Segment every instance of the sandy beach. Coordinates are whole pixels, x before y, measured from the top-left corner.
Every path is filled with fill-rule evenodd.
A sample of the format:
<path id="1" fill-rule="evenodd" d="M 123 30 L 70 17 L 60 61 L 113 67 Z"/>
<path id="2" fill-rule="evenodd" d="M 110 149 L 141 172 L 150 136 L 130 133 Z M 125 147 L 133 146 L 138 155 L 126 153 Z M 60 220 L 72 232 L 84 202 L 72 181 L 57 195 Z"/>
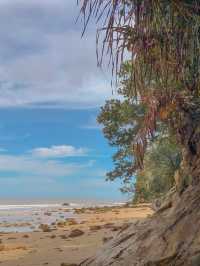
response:
<path id="1" fill-rule="evenodd" d="M 64 207 L 45 214 L 48 217 L 57 212 L 63 219 L 58 219 L 50 225 L 45 224 L 41 224 L 37 230 L 26 232 L 2 232 L 0 235 L 0 265 L 5 266 L 38 266 L 42 265 L 57 266 L 74 266 L 95 254 L 98 249 L 106 242 L 112 239 L 117 234 L 131 223 L 135 222 L 139 219 L 143 219 L 153 213 L 152 209 L 147 205 L 141 205 L 134 207 L 99 207 L 74 209 L 73 214 L 73 218 L 67 218 L 63 215 L 72 211 Z M 15 226 L 20 228 L 21 224 L 15 224 Z M 29 226 L 31 227 L 31 222 L 29 222 Z M 8 222 L 6 227 L 9 227 Z"/>

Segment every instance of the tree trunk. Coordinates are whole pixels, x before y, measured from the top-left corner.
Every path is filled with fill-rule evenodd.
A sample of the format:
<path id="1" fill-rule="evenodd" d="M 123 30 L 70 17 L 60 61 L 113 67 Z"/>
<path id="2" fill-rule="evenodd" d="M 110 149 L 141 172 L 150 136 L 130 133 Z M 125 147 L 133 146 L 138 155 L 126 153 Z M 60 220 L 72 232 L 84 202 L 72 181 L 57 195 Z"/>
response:
<path id="1" fill-rule="evenodd" d="M 200 113 L 199 106 L 193 106 L 189 108 L 182 108 L 183 112 L 180 116 L 179 124 L 180 126 L 177 130 L 177 134 L 178 140 L 182 147 L 182 160 L 180 169 L 178 175 L 180 177 L 176 178 L 178 191 L 181 192 L 190 184 L 195 185 L 199 184 L 200 180 Z"/>

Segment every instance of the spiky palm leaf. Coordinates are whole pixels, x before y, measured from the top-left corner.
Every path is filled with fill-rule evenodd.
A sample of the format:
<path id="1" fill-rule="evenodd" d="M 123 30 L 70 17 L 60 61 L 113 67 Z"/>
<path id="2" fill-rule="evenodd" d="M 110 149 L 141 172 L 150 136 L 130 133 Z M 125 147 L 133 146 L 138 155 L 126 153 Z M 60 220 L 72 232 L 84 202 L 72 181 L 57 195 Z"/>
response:
<path id="1" fill-rule="evenodd" d="M 200 75 L 199 71 L 200 59 L 200 6 L 199 1 L 193 1 L 185 0 L 183 1 L 171 0 L 160 1 L 156 0 L 78 0 L 81 4 L 81 12 L 84 18 L 84 30 L 91 16 L 95 17 L 100 27 L 97 32 L 97 46 L 99 43 L 99 36 L 103 33 L 103 44 L 98 54 L 98 62 L 101 66 L 104 55 L 109 53 L 113 71 L 117 74 L 123 60 L 124 54 L 128 51 L 132 65 L 132 93 L 136 96 L 149 108 L 143 126 L 134 142 L 134 146 L 137 156 L 137 167 L 142 165 L 144 153 L 148 143 L 148 139 L 153 135 L 156 129 L 156 124 L 159 119 L 163 119 L 175 125 L 180 121 L 182 116 L 181 112 L 186 108 L 200 102 L 195 99 L 199 99 L 200 87 Z"/>

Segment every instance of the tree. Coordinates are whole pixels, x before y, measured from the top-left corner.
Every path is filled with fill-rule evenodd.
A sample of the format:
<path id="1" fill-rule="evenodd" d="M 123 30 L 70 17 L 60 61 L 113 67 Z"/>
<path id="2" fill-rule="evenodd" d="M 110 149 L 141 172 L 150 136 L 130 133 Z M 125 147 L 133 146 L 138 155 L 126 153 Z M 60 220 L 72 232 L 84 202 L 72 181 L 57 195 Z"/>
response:
<path id="1" fill-rule="evenodd" d="M 150 189 L 155 196 L 161 194 L 168 192 L 174 185 L 175 183 L 174 177 L 174 173 L 179 169 L 181 158 L 180 149 L 172 137 L 166 136 L 161 136 L 150 148 L 146 153 L 144 159 L 144 168 L 143 173 L 148 177 Z"/>
<path id="2" fill-rule="evenodd" d="M 145 116 L 145 109 L 143 105 L 129 94 L 130 90 L 129 89 L 131 81 L 131 66 L 129 62 L 127 62 L 122 65 L 120 72 L 119 87 L 118 92 L 120 96 L 120 99 L 111 99 L 102 107 L 97 119 L 99 123 L 103 124 L 103 131 L 104 135 L 108 140 L 110 145 L 115 147 L 116 151 L 113 156 L 114 168 L 112 171 L 107 173 L 107 179 L 112 181 L 119 178 L 123 181 L 123 187 L 120 189 L 124 192 L 129 192 L 134 193 L 134 201 L 148 201 L 165 193 L 174 185 L 174 173 L 179 168 L 180 162 L 180 149 L 176 144 L 172 136 L 171 137 L 164 126 L 160 123 L 158 130 L 157 128 L 156 136 L 149 144 L 148 152 L 145 156 L 144 168 L 142 171 L 135 169 L 133 163 L 135 155 L 132 148 L 133 144 L 133 140 L 137 135 Z"/>
<path id="3" fill-rule="evenodd" d="M 149 148 L 145 155 L 144 160 L 144 169 L 138 172 L 136 178 L 134 200 L 135 202 L 150 201 L 157 198 L 161 198 L 165 196 L 165 195 L 170 189 L 174 187 L 175 183 L 174 176 L 175 172 L 179 170 L 181 159 L 181 155 L 180 148 L 175 141 L 172 136 L 160 135 L 158 139 L 155 140 Z"/>
<path id="4" fill-rule="evenodd" d="M 133 164 L 134 159 L 134 155 L 132 147 L 134 138 L 138 133 L 141 124 L 144 118 L 145 112 L 144 106 L 133 98 L 129 96 L 129 86 L 131 79 L 130 63 L 126 62 L 122 67 L 120 73 L 120 82 L 118 92 L 120 99 L 113 99 L 106 101 L 105 105 L 102 107 L 97 119 L 99 123 L 103 124 L 103 131 L 104 135 L 108 140 L 110 145 L 116 148 L 117 150 L 113 156 L 114 170 L 106 174 L 108 179 L 112 181 L 119 177 L 123 182 L 124 186 L 122 187 L 122 191 L 126 192 L 132 190 L 132 185 L 134 181 L 136 170 Z"/>
<path id="5" fill-rule="evenodd" d="M 101 65 L 103 56 L 109 52 L 112 65 L 117 74 L 126 50 L 131 55 L 132 75 L 131 89 L 130 93 L 140 101 L 147 109 L 143 124 L 134 140 L 135 167 L 139 169 L 143 168 L 143 160 L 149 141 L 154 135 L 160 120 L 166 124 L 170 131 L 174 132 L 177 141 L 182 147 L 182 160 L 179 180 L 183 180 L 177 185 L 182 192 L 182 186 L 184 183 L 184 179 L 190 176 L 193 184 L 198 184 L 200 180 L 200 104 L 200 84 L 199 80 L 200 46 L 200 9 L 198 1 L 190 1 L 186 0 L 182 1 L 122 0 L 109 1 L 101 0 L 84 0 L 82 6 L 81 11 L 84 17 L 86 27 L 91 15 L 95 16 L 97 20 L 103 27 L 98 30 L 97 39 L 97 43 L 103 38 L 99 38 L 99 33 L 104 33 L 103 42 L 101 53 L 98 59 Z"/>
<path id="6" fill-rule="evenodd" d="M 165 124 L 169 131 L 173 133 L 181 148 L 182 158 L 180 170 L 176 175 L 176 186 L 179 192 L 169 196 L 155 215 L 138 225 L 133 225 L 118 236 L 91 260 L 83 265 L 155 265 L 200 265 L 199 246 L 199 234 L 200 222 L 199 218 L 200 186 L 200 67 L 200 8 L 199 1 L 193 0 L 185 0 L 181 1 L 171 0 L 162 1 L 150 0 L 82 0 L 83 5 L 81 11 L 85 19 L 85 27 L 91 15 L 95 16 L 102 27 L 97 34 L 104 33 L 103 45 L 99 59 L 100 65 L 102 61 L 102 54 L 106 55 L 109 51 L 113 68 L 118 76 L 118 70 L 124 59 L 123 55 L 129 51 L 132 70 L 131 94 L 146 107 L 144 121 L 134 140 L 135 167 L 140 169 L 144 166 L 149 142 L 155 135 L 160 121 Z M 189 188 L 185 189 L 185 180 L 192 180 L 192 184 Z M 98 41 L 102 40 L 101 36 Z"/>

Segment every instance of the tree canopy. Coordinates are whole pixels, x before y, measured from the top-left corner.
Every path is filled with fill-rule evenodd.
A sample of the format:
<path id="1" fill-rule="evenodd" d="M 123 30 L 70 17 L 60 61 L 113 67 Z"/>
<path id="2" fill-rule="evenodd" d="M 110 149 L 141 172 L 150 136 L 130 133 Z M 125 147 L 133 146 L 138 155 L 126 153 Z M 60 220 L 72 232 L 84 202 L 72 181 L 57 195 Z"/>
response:
<path id="1" fill-rule="evenodd" d="M 118 263 L 129 265 L 199 265 L 200 258 L 196 251 L 198 247 L 199 230 L 200 174 L 200 3 L 196 0 L 112 0 L 82 0 L 81 12 L 85 20 L 85 28 L 91 16 L 95 16 L 99 28 L 97 32 L 97 44 L 100 44 L 98 61 L 101 65 L 104 57 L 110 55 L 113 72 L 118 78 L 122 64 L 129 54 L 131 69 L 131 79 L 128 92 L 134 104 L 135 98 L 145 109 L 143 120 L 139 127 L 136 136 L 133 132 L 133 168 L 138 170 L 138 174 L 135 189 L 140 192 L 137 197 L 144 198 L 149 196 L 148 191 L 153 187 L 156 193 L 160 193 L 160 188 L 169 186 L 173 180 L 169 169 L 173 169 L 177 193 L 169 193 L 157 213 L 138 226 L 134 225 L 117 237 L 110 245 L 106 245 L 104 250 L 106 257 L 101 254 L 92 259 L 92 264 L 103 265 L 106 261 L 107 265 Z M 166 128 L 168 138 L 159 138 L 158 132 L 161 124 Z M 169 178 L 159 179 L 163 165 L 162 173 L 170 173 Z M 120 242 L 124 242 L 118 250 Z M 145 250 L 141 257 L 141 249 Z M 148 145 L 154 140 L 154 145 Z M 161 183 L 167 180 L 167 184 Z M 185 189 L 189 183 L 190 187 Z"/>
<path id="2" fill-rule="evenodd" d="M 143 167 L 144 157 L 150 139 L 155 135 L 160 121 L 166 124 L 170 131 L 173 131 L 177 140 L 182 146 L 182 154 L 183 160 L 181 165 L 182 171 L 179 173 L 183 176 L 191 175 L 194 183 L 199 182 L 200 178 L 200 167 L 197 166 L 200 160 L 200 96 L 199 68 L 200 58 L 200 7 L 198 1 L 177 1 L 173 0 L 169 1 L 137 0 L 83 0 L 81 9 L 84 19 L 84 28 L 86 27 L 91 16 L 95 17 L 99 26 L 97 33 L 97 44 L 101 44 L 98 55 L 98 60 L 101 65 L 104 55 L 110 54 L 110 61 L 117 76 L 121 65 L 124 60 L 124 55 L 130 54 L 131 70 L 131 79 L 129 92 L 133 99 L 136 97 L 141 104 L 145 106 L 146 110 L 142 125 L 134 139 L 133 148 L 135 156 L 134 167 L 140 169 Z M 102 33 L 103 37 L 99 38 Z"/>
<path id="3" fill-rule="evenodd" d="M 149 143 L 144 159 L 144 168 L 142 171 L 134 167 L 133 163 L 135 156 L 133 148 L 132 148 L 134 139 L 137 135 L 143 122 L 145 116 L 146 108 L 138 101 L 130 95 L 129 87 L 131 80 L 130 62 L 127 62 L 122 65 L 119 77 L 120 81 L 118 91 L 121 99 L 114 99 L 108 100 L 102 108 L 98 116 L 98 122 L 102 124 L 104 136 L 108 139 L 110 145 L 116 148 L 116 152 L 113 156 L 114 168 L 112 171 L 107 173 L 107 179 L 112 181 L 119 178 L 123 181 L 122 191 L 134 193 L 134 197 L 135 201 L 147 201 L 160 196 L 174 186 L 174 174 L 180 165 L 180 148 L 175 141 L 174 136 L 170 135 L 163 123 L 160 123 L 155 136 Z"/>

